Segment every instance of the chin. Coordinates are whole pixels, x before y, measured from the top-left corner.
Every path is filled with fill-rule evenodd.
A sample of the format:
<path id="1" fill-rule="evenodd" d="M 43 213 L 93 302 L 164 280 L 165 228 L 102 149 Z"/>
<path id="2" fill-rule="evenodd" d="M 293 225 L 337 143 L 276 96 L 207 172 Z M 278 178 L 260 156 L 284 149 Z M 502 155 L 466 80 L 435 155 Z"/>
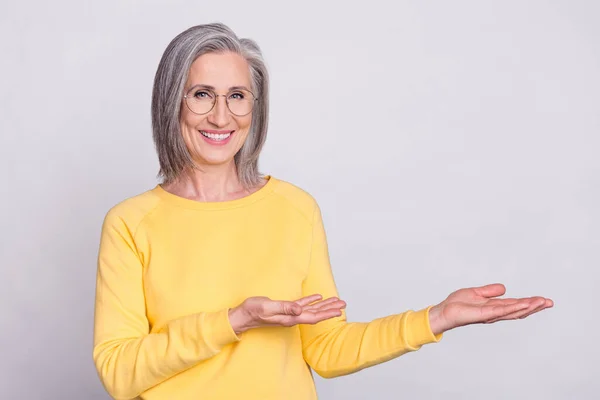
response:
<path id="1" fill-rule="evenodd" d="M 192 143 L 186 143 L 189 151 L 195 163 L 199 166 L 220 166 L 227 165 L 234 162 L 234 157 L 240 150 L 243 144 L 233 142 L 228 143 L 222 146 L 214 146 L 203 142 L 189 141 Z"/>
<path id="2" fill-rule="evenodd" d="M 233 158 L 223 159 L 209 159 L 203 158 L 199 164 L 201 165 L 218 166 L 227 165 L 231 163 L 234 163 L 234 158 L 232 157 Z"/>
<path id="3" fill-rule="evenodd" d="M 198 165 L 217 166 L 222 165 L 226 165 L 234 162 L 234 154 L 218 154 L 196 153 L 194 160 Z"/>

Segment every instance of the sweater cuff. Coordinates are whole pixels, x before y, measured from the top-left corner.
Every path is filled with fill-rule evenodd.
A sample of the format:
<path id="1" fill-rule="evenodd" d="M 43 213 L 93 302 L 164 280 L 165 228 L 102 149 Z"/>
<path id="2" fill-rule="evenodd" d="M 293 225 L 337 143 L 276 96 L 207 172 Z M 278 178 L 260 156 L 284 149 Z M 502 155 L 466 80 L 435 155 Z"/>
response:
<path id="1" fill-rule="evenodd" d="M 409 312 L 405 320 L 405 332 L 407 332 L 407 343 L 413 350 L 417 350 L 421 347 L 426 344 L 439 342 L 442 338 L 443 334 L 434 335 L 431 329 L 429 317 L 429 312 L 432 306 L 415 312 Z"/>
<path id="2" fill-rule="evenodd" d="M 205 320 L 201 323 L 206 327 L 211 327 L 211 331 L 209 336 L 212 340 L 208 343 L 214 350 L 219 350 L 226 346 L 226 345 L 240 341 L 240 338 L 235 333 L 231 325 L 229 318 L 229 308 L 212 313 L 205 313 Z"/>

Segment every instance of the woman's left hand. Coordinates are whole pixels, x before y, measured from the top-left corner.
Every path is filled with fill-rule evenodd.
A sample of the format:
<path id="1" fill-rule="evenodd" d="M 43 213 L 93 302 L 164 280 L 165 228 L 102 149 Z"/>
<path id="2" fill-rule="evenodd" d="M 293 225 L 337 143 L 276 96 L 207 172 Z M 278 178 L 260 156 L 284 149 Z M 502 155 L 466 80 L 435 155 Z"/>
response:
<path id="1" fill-rule="evenodd" d="M 514 298 L 495 298 L 503 295 L 506 290 L 503 284 L 493 284 L 480 287 L 460 289 L 452 293 L 443 301 L 430 309 L 429 315 L 431 330 L 436 335 L 460 326 L 481 323 L 491 323 L 503 320 L 522 319 L 532 314 L 553 306 L 553 301 L 544 297 Z"/>

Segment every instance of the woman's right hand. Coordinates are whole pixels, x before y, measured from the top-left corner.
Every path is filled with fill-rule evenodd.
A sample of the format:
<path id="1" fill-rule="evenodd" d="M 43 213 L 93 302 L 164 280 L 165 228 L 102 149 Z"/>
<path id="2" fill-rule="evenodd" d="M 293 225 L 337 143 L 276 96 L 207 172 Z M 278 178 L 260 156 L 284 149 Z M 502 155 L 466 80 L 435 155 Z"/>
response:
<path id="1" fill-rule="evenodd" d="M 299 324 L 315 324 L 324 320 L 340 316 L 342 309 L 346 307 L 346 303 L 338 298 L 330 298 L 323 301 L 321 295 L 316 294 L 310 296 L 304 297 L 295 301 L 278 301 L 272 300 L 267 297 L 250 297 L 237 307 L 229 310 L 229 317 L 231 325 L 237 335 L 247 330 L 260 327 L 277 326 L 290 327 Z"/>

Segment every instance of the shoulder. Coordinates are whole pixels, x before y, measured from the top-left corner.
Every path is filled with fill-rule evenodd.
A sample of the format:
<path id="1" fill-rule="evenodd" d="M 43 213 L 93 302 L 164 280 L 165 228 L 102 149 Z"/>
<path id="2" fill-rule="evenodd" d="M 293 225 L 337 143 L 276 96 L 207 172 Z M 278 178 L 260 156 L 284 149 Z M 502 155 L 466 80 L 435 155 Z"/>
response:
<path id="1" fill-rule="evenodd" d="M 104 224 L 105 229 L 108 226 L 126 228 L 132 236 L 142 221 L 156 209 L 160 202 L 160 197 L 155 193 L 155 189 L 151 189 L 144 192 L 125 199 L 112 206 L 105 215 Z"/>
<path id="2" fill-rule="evenodd" d="M 274 190 L 274 193 L 302 213 L 310 221 L 312 221 L 315 211 L 318 210 L 318 203 L 314 196 L 305 189 L 300 187 L 285 180 L 277 178 Z"/>

